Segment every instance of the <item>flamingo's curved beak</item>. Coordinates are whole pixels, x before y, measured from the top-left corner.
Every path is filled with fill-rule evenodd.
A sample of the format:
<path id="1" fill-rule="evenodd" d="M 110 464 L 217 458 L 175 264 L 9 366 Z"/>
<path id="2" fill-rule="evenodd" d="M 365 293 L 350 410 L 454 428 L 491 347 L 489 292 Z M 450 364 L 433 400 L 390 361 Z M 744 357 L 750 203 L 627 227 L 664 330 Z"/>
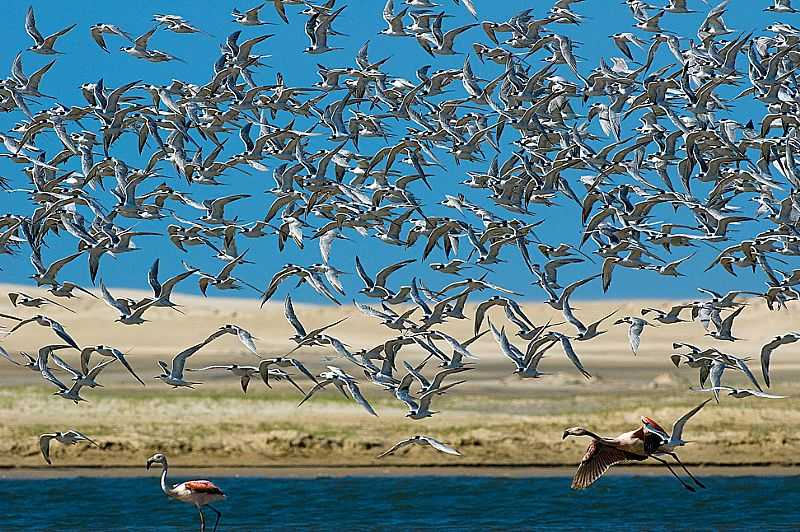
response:
<path id="1" fill-rule="evenodd" d="M 154 462 L 152 459 L 148 459 L 146 463 L 146 470 L 150 471 L 149 470 L 151 466 Z"/>
<path id="2" fill-rule="evenodd" d="M 562 440 L 566 439 L 567 436 L 569 436 L 569 431 L 565 430 L 562 435 Z"/>

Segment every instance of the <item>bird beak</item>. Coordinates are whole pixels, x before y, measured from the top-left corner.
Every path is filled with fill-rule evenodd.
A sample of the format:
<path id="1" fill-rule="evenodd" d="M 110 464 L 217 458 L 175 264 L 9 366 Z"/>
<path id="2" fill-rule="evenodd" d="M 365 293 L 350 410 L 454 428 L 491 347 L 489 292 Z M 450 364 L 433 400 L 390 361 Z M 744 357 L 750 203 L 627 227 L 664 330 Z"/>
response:
<path id="1" fill-rule="evenodd" d="M 562 435 L 562 440 L 566 439 L 566 438 L 569 434 L 569 432 L 565 430 Z"/>

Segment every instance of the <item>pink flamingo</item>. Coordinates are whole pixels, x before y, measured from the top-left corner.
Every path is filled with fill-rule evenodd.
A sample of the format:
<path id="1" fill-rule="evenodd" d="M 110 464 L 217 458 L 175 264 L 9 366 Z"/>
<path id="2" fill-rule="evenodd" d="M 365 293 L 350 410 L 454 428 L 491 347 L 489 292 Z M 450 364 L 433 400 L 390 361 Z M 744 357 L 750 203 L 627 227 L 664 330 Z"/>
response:
<path id="1" fill-rule="evenodd" d="M 164 454 L 158 453 L 150 457 L 146 463 L 146 469 L 150 469 L 151 465 L 158 463 L 162 465 L 161 484 L 161 489 L 167 496 L 193 505 L 198 509 L 200 516 L 201 532 L 205 532 L 205 517 L 202 509 L 205 505 L 216 513 L 216 520 L 212 531 L 216 532 L 222 513 L 209 504 L 226 498 L 222 490 L 209 480 L 198 480 L 188 481 L 169 487 L 166 482 L 168 467 L 167 459 Z"/>

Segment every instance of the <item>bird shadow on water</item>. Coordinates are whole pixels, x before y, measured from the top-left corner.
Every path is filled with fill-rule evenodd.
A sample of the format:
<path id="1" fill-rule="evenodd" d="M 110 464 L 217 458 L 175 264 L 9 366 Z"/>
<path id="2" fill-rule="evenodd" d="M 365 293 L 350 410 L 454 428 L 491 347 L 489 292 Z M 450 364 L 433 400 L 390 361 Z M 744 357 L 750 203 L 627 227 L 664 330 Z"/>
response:
<path id="1" fill-rule="evenodd" d="M 574 529 L 578 523 L 591 523 L 594 528 L 624 530 L 667 530 L 695 528 L 728 530 L 758 527 L 768 529 L 793 529 L 800 520 L 798 500 L 799 477 L 704 477 L 708 489 L 687 493 L 669 476 L 613 476 L 604 478 L 587 491 L 571 491 L 567 477 L 502 478 L 462 477 L 356 477 L 308 479 L 228 478 L 217 479 L 230 498 L 218 505 L 223 514 L 219 530 L 432 530 L 483 530 Z M 191 507 L 165 499 L 158 488 L 156 478 L 79 478 L 68 479 L 0 481 L 0 491 L 4 494 L 2 530 L 144 530 L 177 531 L 199 529 L 198 515 Z M 48 503 L 31 509 L 31 494 Z"/>

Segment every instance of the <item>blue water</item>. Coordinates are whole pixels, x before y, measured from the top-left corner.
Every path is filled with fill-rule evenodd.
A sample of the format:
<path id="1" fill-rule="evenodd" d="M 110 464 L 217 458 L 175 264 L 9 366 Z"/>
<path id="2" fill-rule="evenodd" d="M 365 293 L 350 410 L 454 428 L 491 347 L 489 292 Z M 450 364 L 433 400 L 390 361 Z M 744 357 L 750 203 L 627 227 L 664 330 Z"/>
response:
<path id="1" fill-rule="evenodd" d="M 704 477 L 709 488 L 693 494 L 683 490 L 671 477 L 642 477 L 612 477 L 601 479 L 592 489 L 582 492 L 570 491 L 568 478 L 372 477 L 304 479 L 240 478 L 215 478 L 215 482 L 228 494 L 228 500 L 216 505 L 223 513 L 219 531 L 285 530 L 509 530 L 594 528 L 598 530 L 753 529 L 800 529 L 800 477 Z M 160 491 L 155 478 L 86 478 L 39 480 L 0 480 L 0 530 L 159 530 L 170 531 L 199 530 L 199 516 L 191 506 L 167 499 Z"/>

